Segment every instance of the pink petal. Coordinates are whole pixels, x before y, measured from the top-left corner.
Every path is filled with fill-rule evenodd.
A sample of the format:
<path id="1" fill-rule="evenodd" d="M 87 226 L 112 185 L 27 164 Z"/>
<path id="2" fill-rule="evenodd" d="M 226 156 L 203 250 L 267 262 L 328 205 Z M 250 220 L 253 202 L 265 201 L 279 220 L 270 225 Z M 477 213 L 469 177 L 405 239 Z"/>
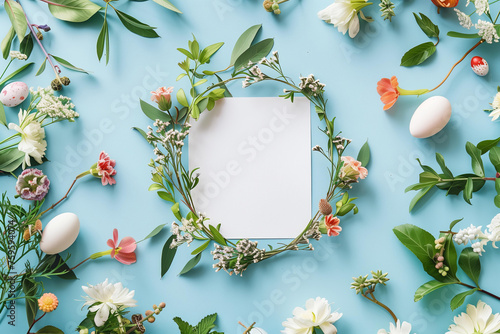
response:
<path id="1" fill-rule="evenodd" d="M 111 256 L 111 258 L 115 258 L 116 252 L 115 253 L 115 248 L 113 248 L 110 254 Z"/>
<path id="2" fill-rule="evenodd" d="M 113 239 L 115 246 L 118 242 L 118 230 L 115 228 L 113 231 Z"/>
<path id="3" fill-rule="evenodd" d="M 115 241 L 114 243 L 112 239 L 108 239 L 107 244 L 109 247 L 114 249 L 115 247 L 116 249 L 116 245 Z"/>
<path id="4" fill-rule="evenodd" d="M 134 252 L 137 246 L 135 240 L 131 237 L 126 237 L 122 239 L 118 246 L 120 249 L 120 253 L 129 253 Z"/>
<path id="5" fill-rule="evenodd" d="M 116 254 L 115 259 L 121 263 L 126 264 L 124 265 L 129 265 L 136 262 L 136 254 L 134 253 L 126 253 L 118 252 L 120 253 Z"/>

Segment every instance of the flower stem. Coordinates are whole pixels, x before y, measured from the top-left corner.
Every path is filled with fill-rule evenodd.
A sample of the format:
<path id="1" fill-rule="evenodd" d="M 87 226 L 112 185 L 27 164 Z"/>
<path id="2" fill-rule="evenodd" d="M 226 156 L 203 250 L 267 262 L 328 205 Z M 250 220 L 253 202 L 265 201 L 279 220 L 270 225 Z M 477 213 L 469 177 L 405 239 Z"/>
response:
<path id="1" fill-rule="evenodd" d="M 76 269 L 78 267 L 86 262 L 92 258 L 90 257 L 89 257 L 85 259 L 75 266 L 69 269 L 72 271 Z"/>
<path id="2" fill-rule="evenodd" d="M 13 61 L 13 58 L 11 58 L 11 59 L 4 70 L 0 76 L 0 79 L 3 77 L 9 67 Z"/>
<path id="3" fill-rule="evenodd" d="M 432 89 L 428 91 L 431 92 L 437 89 L 444 84 L 447 79 L 448 79 L 455 67 L 459 64 L 474 50 L 486 40 L 482 39 L 477 43 L 472 47 L 472 48 L 468 50 L 460 60 L 454 64 L 446 76 L 441 83 L 440 83 L 435 87 Z"/>
<path id="4" fill-rule="evenodd" d="M 362 296 L 383 308 L 390 314 L 394 321 L 394 323 L 396 323 L 398 319 L 392 310 L 387 306 L 376 299 L 372 292 L 369 292 L 369 293 L 372 298 L 371 298 L 364 294 L 366 293 L 362 293 Z"/>
<path id="5" fill-rule="evenodd" d="M 30 332 L 33 327 L 35 324 L 37 322 L 43 318 L 46 314 L 47 313 L 43 313 L 43 315 L 39 317 L 40 318 L 34 320 L 32 324 L 30 326 L 27 332 L 27 334 L 31 334 L 31 332 Z"/>
<path id="6" fill-rule="evenodd" d="M 475 287 L 471 285 L 461 282 L 457 284 L 459 284 L 466 287 L 470 289 L 475 289 L 477 288 L 479 293 L 480 292 L 483 293 L 498 300 L 500 300 L 500 296 L 498 296 L 492 293 L 482 289 L 478 287 Z"/>

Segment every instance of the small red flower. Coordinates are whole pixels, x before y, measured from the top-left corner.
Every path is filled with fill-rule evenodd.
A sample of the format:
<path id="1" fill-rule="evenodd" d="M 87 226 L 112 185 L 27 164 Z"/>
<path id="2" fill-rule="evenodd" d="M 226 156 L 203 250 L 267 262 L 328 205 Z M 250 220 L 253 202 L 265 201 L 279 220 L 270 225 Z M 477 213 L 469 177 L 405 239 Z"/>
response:
<path id="1" fill-rule="evenodd" d="M 340 222 L 340 218 L 333 216 L 333 214 L 331 214 L 325 217 L 325 224 L 327 228 L 327 232 L 328 236 L 338 236 L 342 230 L 342 227 L 339 226 Z"/>
<path id="2" fill-rule="evenodd" d="M 101 178 L 102 185 L 111 185 L 116 184 L 116 180 L 112 176 L 116 175 L 116 170 L 113 168 L 116 164 L 115 160 L 110 159 L 109 155 L 103 151 L 100 154 L 99 159 L 96 166 L 98 176 Z"/>
<path id="3" fill-rule="evenodd" d="M 381 97 L 380 98 L 384 105 L 383 110 L 387 110 L 391 108 L 396 102 L 400 95 L 398 88 L 398 79 L 393 75 L 391 79 L 385 78 L 381 79 L 377 84 L 377 91 Z"/>
<path id="4" fill-rule="evenodd" d="M 113 239 L 108 239 L 107 245 L 112 248 L 111 253 L 111 257 L 124 264 L 129 265 L 136 262 L 136 257 L 135 250 L 137 246 L 135 240 L 131 237 L 124 237 L 118 244 L 118 230 L 114 228 L 113 233 Z"/>

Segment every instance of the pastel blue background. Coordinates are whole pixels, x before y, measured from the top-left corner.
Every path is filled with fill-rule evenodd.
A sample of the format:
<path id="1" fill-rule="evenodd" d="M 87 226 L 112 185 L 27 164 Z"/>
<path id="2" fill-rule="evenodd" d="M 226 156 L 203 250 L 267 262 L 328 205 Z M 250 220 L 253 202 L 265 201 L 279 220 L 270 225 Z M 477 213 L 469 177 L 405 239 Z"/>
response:
<path id="1" fill-rule="evenodd" d="M 391 231 L 394 226 L 411 222 L 435 233 L 446 228 L 451 220 L 464 217 L 461 227 L 471 224 L 486 226 L 498 212 L 493 203 L 494 190 L 491 183 L 475 196 L 470 207 L 459 197 L 445 197 L 443 192 L 435 193 L 410 215 L 408 205 L 414 193 L 404 194 L 405 187 L 417 181 L 419 170 L 415 158 L 433 166 L 435 151 L 441 152 L 455 173 L 470 171 L 470 161 L 464 150 L 466 141 L 476 142 L 498 136 L 498 124 L 492 122 L 482 110 L 488 108 L 499 84 L 500 70 L 494 57 L 498 52 L 498 45 L 482 45 L 472 55 L 481 55 L 490 62 L 491 73 L 483 78 L 476 76 L 469 67 L 470 56 L 459 66 L 445 85 L 435 93 L 449 98 L 454 109 L 451 122 L 440 134 L 425 140 L 410 137 L 408 127 L 412 112 L 425 98 L 403 97 L 390 112 L 384 112 L 375 88 L 379 78 L 396 75 L 405 89 L 432 88 L 474 42 L 446 37 L 446 31 L 459 29 L 455 14 L 449 9 L 438 15 L 431 1 L 398 1 L 397 14 L 392 23 L 380 19 L 376 4 L 364 12 L 376 19 L 371 25 L 363 22 L 358 37 L 352 40 L 318 19 L 315 14 L 332 1 L 293 1 L 282 5 L 282 15 L 274 16 L 262 10 L 260 0 L 175 1 L 185 14 L 177 15 L 152 3 L 118 2 L 119 8 L 158 28 L 161 39 L 144 39 L 126 31 L 114 15 L 110 15 L 111 56 L 109 65 L 96 61 L 95 44 L 101 25 L 100 15 L 83 24 L 70 24 L 53 19 L 44 3 L 22 2 L 32 21 L 39 24 L 48 23 L 52 28 L 43 41 L 48 51 L 92 72 L 89 76 L 63 70 L 73 83 L 62 92 L 72 97 L 81 116 L 76 123 L 62 123 L 47 128 L 48 159 L 42 168 L 52 181 L 47 203 L 54 202 L 62 196 L 75 176 L 95 162 L 99 152 L 105 149 L 117 162 L 117 186 L 103 188 L 97 179 L 87 178 L 77 184 L 70 196 L 56 211 L 46 216 L 45 223 L 56 214 L 69 211 L 77 213 L 81 221 L 80 237 L 69 250 L 74 264 L 95 252 L 107 249 L 106 241 L 117 227 L 121 237 L 129 235 L 139 240 L 160 223 L 171 223 L 174 219 L 168 205 L 147 189 L 150 183 L 149 160 L 153 153 L 131 126 L 145 127 L 151 123 L 139 110 L 138 99 L 149 99 L 149 91 L 159 86 L 180 85 L 174 81 L 180 71 L 176 64 L 184 58 L 175 48 L 184 47 L 193 32 L 203 46 L 222 41 L 226 43 L 213 60 L 212 69 L 225 68 L 236 39 L 248 26 L 263 23 L 260 38 L 275 37 L 275 49 L 279 50 L 285 72 L 292 78 L 313 73 L 327 86 L 328 114 L 338 116 L 336 124 L 353 143 L 349 153 L 354 155 L 368 137 L 372 151 L 369 177 L 356 186 L 351 195 L 358 196 L 359 215 L 342 218 L 343 233 L 337 238 L 324 237 L 313 252 L 292 253 L 258 264 L 239 278 L 213 272 L 211 259 L 206 254 L 199 267 L 184 277 L 175 276 L 190 257 L 191 248 L 181 248 L 169 273 L 160 281 L 160 252 L 169 232 L 165 230 L 158 238 L 138 245 L 138 263 L 128 267 L 105 257 L 77 269 L 78 281 L 45 281 L 46 290 L 58 294 L 60 308 L 45 317 L 41 324 L 58 326 L 69 334 L 83 317 L 81 285 L 98 283 L 108 278 L 136 291 L 137 312 L 150 308 L 153 303 L 166 302 L 167 308 L 154 325 L 148 327 L 148 333 L 177 333 L 172 317 L 179 316 L 195 324 L 204 314 L 219 313 L 218 329 L 227 333 L 241 333 L 238 320 L 248 324 L 255 321 L 270 333 L 278 333 L 282 328 L 281 323 L 309 298 L 319 296 L 327 298 L 345 316 L 335 324 L 341 333 L 376 333 L 379 328 L 387 328 L 391 319 L 382 309 L 358 296 L 350 289 L 351 277 L 379 269 L 390 273 L 390 285 L 377 291 L 378 298 L 393 308 L 401 319 L 412 322 L 414 332 L 430 334 L 444 333 L 455 315 L 465 308 L 450 312 L 449 303 L 455 289 L 441 290 L 414 304 L 412 295 L 419 285 L 430 280 L 412 254 L 402 246 Z M 440 25 L 442 40 L 434 57 L 423 66 L 416 68 L 401 68 L 398 61 L 407 49 L 429 40 L 415 24 L 412 12 L 423 12 Z M 483 260 L 482 287 L 498 293 L 498 252 L 489 246 Z M 238 82 L 229 87 L 235 96 L 276 96 L 283 88 L 272 85 L 242 89 Z M 313 161 L 313 205 L 322 197 L 327 179 L 321 160 L 316 157 Z M 16 328 L 0 322 L 1 333 L 26 333 L 23 303 L 18 303 Z M 22 78 L 31 86 L 48 85 L 53 78 L 50 69 L 37 78 L 34 69 Z M 0 189 L 14 195 L 14 178 L 1 177 Z M 475 302 L 480 297 L 500 313 L 500 303 L 486 296 L 473 296 L 468 302 Z M 0 11 L 0 33 L 8 30 L 7 14 Z M 17 122 L 17 109 L 7 110 L 8 121 Z M 42 53 L 36 46 L 31 59 L 40 64 Z M 316 130 L 312 144 L 323 143 Z M 320 125 L 313 114 L 313 129 Z M 495 173 L 488 165 L 487 173 L 492 177 Z M 8 131 L 0 128 L 0 134 L 3 138 Z"/>

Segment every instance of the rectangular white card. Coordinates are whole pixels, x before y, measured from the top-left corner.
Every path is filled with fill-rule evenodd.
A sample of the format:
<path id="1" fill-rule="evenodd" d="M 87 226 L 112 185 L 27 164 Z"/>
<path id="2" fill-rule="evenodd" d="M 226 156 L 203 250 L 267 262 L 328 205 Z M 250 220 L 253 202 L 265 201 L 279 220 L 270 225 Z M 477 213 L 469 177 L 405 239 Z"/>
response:
<path id="1" fill-rule="evenodd" d="M 200 182 L 192 193 L 197 211 L 204 213 L 209 217 L 211 225 L 222 224 L 221 232 L 227 239 L 246 238 L 293 238 L 301 232 L 311 217 L 311 157 L 310 102 L 305 98 L 295 98 L 294 103 L 289 100 L 273 98 L 228 98 L 218 101 L 214 109 L 203 113 L 198 121 L 193 121 L 189 137 L 189 170 L 200 167 Z"/>

